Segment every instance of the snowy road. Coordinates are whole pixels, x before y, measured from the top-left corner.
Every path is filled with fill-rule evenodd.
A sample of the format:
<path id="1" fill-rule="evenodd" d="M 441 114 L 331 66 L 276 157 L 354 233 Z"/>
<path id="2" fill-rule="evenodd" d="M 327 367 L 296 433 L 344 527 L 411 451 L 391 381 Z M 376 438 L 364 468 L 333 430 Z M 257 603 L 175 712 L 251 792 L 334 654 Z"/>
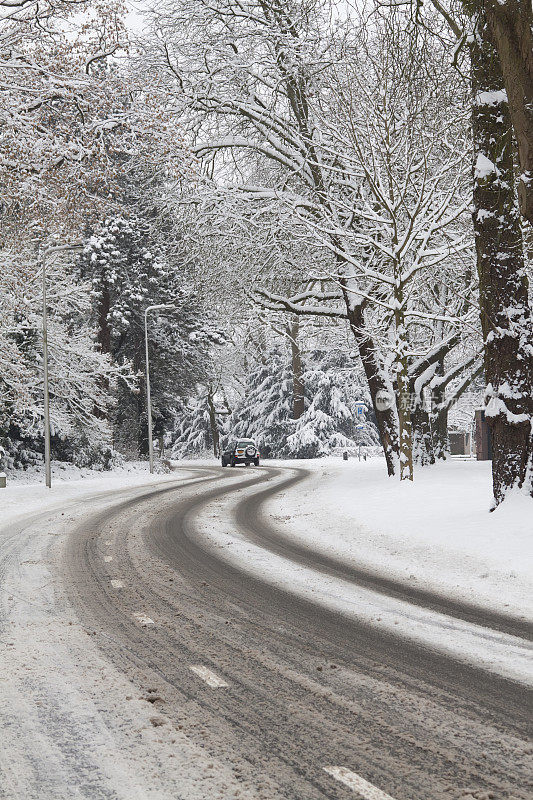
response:
<path id="1" fill-rule="evenodd" d="M 130 489 L 73 504 L 62 513 L 49 512 L 3 532 L 0 543 L 1 619 L 0 797 L 45 800 L 84 798 L 291 799 L 354 798 L 409 800 L 530 798 L 531 750 L 527 737 L 529 690 L 523 677 L 530 644 L 525 624 L 404 587 L 343 566 L 279 535 L 259 513 L 268 496 L 307 476 L 303 470 L 264 467 L 251 471 L 204 467 L 173 482 Z"/>

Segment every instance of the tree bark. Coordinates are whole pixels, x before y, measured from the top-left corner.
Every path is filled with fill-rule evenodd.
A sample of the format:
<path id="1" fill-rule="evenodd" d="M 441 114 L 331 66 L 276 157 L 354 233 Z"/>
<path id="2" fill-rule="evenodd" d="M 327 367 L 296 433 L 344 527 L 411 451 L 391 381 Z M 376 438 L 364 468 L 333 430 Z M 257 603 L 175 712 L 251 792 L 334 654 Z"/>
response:
<path id="1" fill-rule="evenodd" d="M 496 505 L 501 502 L 510 488 L 528 483 L 527 490 L 533 494 L 533 453 L 531 423 L 533 416 L 533 357 L 530 350 L 533 337 L 522 236 L 514 190 L 512 129 L 508 105 L 505 97 L 502 71 L 498 54 L 492 43 L 487 20 L 480 16 L 470 45 L 472 65 L 474 164 L 473 218 L 480 289 L 481 322 L 484 339 L 484 364 L 487 387 L 486 400 L 486 416 L 491 426 L 493 446 L 493 486 Z"/>
<path id="2" fill-rule="evenodd" d="M 299 329 L 300 325 L 298 317 L 295 317 L 294 321 L 288 325 L 288 330 L 291 346 L 293 385 L 293 419 L 298 420 L 303 414 L 305 410 L 304 393 L 304 387 L 302 371 L 302 362 L 301 353 L 299 345 Z"/>
<path id="3" fill-rule="evenodd" d="M 218 458 L 220 451 L 219 433 L 216 418 L 216 414 L 214 402 L 214 393 L 212 387 L 208 387 L 207 399 L 211 432 L 213 446 L 214 456 Z"/>
<path id="4" fill-rule="evenodd" d="M 517 184 L 519 204 L 522 215 L 533 225 L 533 53 L 532 8 L 531 0 L 507 0 L 503 3 L 499 0 L 485 0 L 485 10 L 488 29 L 500 61 L 509 107 L 509 112 L 518 148 L 518 154 L 521 173 Z"/>
<path id="5" fill-rule="evenodd" d="M 432 410 L 430 416 L 430 421 L 432 436 L 432 450 L 435 460 L 445 460 L 449 454 L 450 449 L 448 433 L 448 413 L 449 407 L 445 401 L 445 386 L 438 384 L 432 387 Z M 439 363 L 437 374 L 444 375 L 444 356 Z"/>
<path id="6" fill-rule="evenodd" d="M 417 403 L 413 409 L 411 415 L 411 420 L 413 432 L 413 459 L 416 464 L 420 466 L 425 466 L 434 464 L 436 460 L 434 446 L 430 413 L 424 407 L 422 403 Z"/>
<path id="7" fill-rule="evenodd" d="M 137 429 L 137 438 L 139 454 L 142 457 L 148 457 L 149 453 L 148 432 L 148 413 L 146 399 L 146 379 L 143 373 L 143 360 L 140 349 L 137 349 L 132 360 L 132 367 L 135 374 L 139 375 L 139 384 L 138 391 L 131 394 L 131 399 L 134 411 L 134 420 L 133 424 Z"/>
<path id="8" fill-rule="evenodd" d="M 377 351 L 371 338 L 365 331 L 364 308 L 362 304 L 352 305 L 346 294 L 345 299 L 350 327 L 356 341 L 367 380 L 375 414 L 379 434 L 386 461 L 388 476 L 396 475 L 396 468 L 399 454 L 398 421 L 392 393 L 386 379 Z M 378 407 L 378 393 L 386 394 L 391 397 L 390 407 L 383 408 L 381 402 Z"/>

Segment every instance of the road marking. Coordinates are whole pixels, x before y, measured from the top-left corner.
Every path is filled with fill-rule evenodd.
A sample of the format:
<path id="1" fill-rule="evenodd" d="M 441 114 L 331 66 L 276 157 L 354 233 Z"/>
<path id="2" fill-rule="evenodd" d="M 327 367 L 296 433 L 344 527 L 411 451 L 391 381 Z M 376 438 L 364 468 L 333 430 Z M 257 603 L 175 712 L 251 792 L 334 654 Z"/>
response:
<path id="1" fill-rule="evenodd" d="M 110 546 L 112 545 L 112 541 L 110 540 L 106 540 L 105 543 L 106 546 Z"/>
<path id="2" fill-rule="evenodd" d="M 201 665 L 189 665 L 189 668 L 199 677 L 212 688 L 223 688 L 228 687 L 228 683 L 227 683 L 206 667 Z"/>
<path id="3" fill-rule="evenodd" d="M 143 614 L 139 613 L 134 613 L 133 615 L 138 622 L 144 627 L 155 624 L 153 620 L 149 617 Z"/>
<path id="4" fill-rule="evenodd" d="M 111 582 L 111 586 L 116 589 L 120 589 L 124 587 L 123 581 L 115 579 L 113 579 L 109 582 Z"/>
<path id="5" fill-rule="evenodd" d="M 344 784 L 367 800 L 394 800 L 391 796 L 382 791 L 355 773 L 344 767 L 334 766 L 328 766 L 323 768 L 326 772 Z"/>
<path id="6" fill-rule="evenodd" d="M 113 559 L 113 557 L 111 556 L 104 556 L 104 562 L 108 563 L 112 561 Z"/>

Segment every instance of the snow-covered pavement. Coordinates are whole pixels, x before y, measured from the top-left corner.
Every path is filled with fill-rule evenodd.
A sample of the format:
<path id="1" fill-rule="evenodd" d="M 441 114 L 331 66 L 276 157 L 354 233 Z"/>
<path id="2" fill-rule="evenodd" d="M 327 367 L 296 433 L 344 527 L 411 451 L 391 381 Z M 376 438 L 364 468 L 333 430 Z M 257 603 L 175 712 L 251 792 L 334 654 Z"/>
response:
<path id="1" fill-rule="evenodd" d="M 222 470 L 212 462 L 187 462 L 178 473 L 150 478 L 144 471 L 41 486 L 10 485 L 0 496 L 0 689 L 3 701 L 0 711 L 0 795 L 13 800 L 54 800 L 69 796 L 106 799 L 273 800 L 283 797 L 330 798 L 334 778 L 347 786 L 376 786 L 395 799 L 448 800 L 452 758 L 454 796 L 461 797 L 469 786 L 518 785 L 527 769 L 521 730 L 530 651 L 524 638 L 448 615 L 338 574 L 317 557 L 319 532 L 331 539 L 327 552 L 340 558 L 359 522 L 345 527 L 348 512 L 341 497 L 366 470 L 368 498 L 381 482 L 380 463 L 292 462 L 251 470 Z M 265 526 L 294 542 L 304 542 L 309 557 L 306 563 L 276 550 Z M 413 548 L 412 536 L 395 545 L 404 558 Z M 346 561 L 357 564 L 357 552 L 345 551 Z M 478 776 L 476 763 L 492 754 Z M 412 736 L 426 743 L 414 753 Z M 517 769 L 507 774 L 511 758 Z"/>
<path id="2" fill-rule="evenodd" d="M 386 476 L 382 459 L 368 461 L 324 459 L 312 461 L 291 462 L 314 471 L 313 477 L 305 483 L 271 498 L 265 506 L 265 513 L 284 534 L 353 565 L 395 578 L 407 584 L 441 593 L 455 599 L 523 619 L 533 619 L 533 597 L 531 577 L 533 573 L 533 514 L 531 500 L 520 492 L 513 494 L 494 512 L 490 513 L 491 493 L 490 462 L 452 460 L 429 468 L 417 470 L 414 483 L 399 482 Z"/>

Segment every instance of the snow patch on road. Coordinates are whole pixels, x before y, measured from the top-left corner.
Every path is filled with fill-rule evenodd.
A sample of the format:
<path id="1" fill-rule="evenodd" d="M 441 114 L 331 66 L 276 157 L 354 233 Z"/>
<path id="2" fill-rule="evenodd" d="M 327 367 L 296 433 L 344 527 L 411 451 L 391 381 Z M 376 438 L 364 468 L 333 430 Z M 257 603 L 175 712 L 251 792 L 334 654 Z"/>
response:
<path id="1" fill-rule="evenodd" d="M 228 683 L 222 679 L 211 670 L 202 665 L 190 665 L 189 669 L 199 677 L 211 688 L 228 688 Z"/>
<path id="2" fill-rule="evenodd" d="M 133 615 L 137 622 L 143 627 L 149 626 L 151 625 L 155 625 L 154 620 L 145 614 L 139 613 L 134 613 Z"/>

